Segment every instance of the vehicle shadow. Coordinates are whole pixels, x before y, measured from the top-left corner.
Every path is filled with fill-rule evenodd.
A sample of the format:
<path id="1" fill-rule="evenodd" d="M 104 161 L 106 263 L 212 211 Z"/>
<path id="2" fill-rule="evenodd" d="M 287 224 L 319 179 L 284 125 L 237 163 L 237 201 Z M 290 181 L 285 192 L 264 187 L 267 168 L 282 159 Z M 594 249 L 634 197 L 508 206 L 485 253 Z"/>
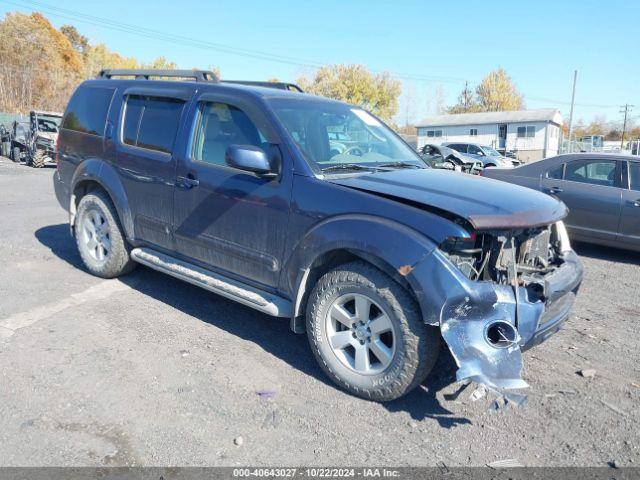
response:
<path id="1" fill-rule="evenodd" d="M 635 265 L 640 265 L 640 252 L 633 251 L 598 245 L 572 241 L 572 246 L 578 255 L 580 256 L 609 261 L 619 263 L 623 263 Z"/>
<path id="2" fill-rule="evenodd" d="M 309 348 L 306 335 L 297 335 L 290 330 L 288 320 L 271 317 L 220 296 L 204 291 L 200 288 L 140 265 L 135 271 L 118 279 L 141 293 L 243 339 L 252 342 L 297 369 L 331 387 L 336 388 L 328 379 L 315 360 Z M 423 384 L 403 398 L 382 404 L 391 412 L 407 411 L 414 420 L 433 418 L 444 428 L 471 423 L 468 419 L 455 416 L 438 401 L 436 393 L 455 382 L 455 363 L 443 343 L 440 356 L 435 368 Z M 55 255 L 73 266 L 85 270 L 66 223 L 43 227 L 35 232 L 35 237 Z"/>

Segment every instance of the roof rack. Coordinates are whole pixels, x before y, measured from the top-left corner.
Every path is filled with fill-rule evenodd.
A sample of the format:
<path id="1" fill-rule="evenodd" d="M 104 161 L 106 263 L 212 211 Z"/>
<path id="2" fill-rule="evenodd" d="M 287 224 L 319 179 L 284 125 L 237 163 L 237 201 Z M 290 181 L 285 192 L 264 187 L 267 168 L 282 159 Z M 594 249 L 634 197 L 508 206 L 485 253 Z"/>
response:
<path id="1" fill-rule="evenodd" d="M 301 93 L 305 93 L 299 86 L 293 83 L 280 82 L 258 81 L 231 80 L 222 80 L 223 83 L 239 84 L 243 85 L 264 87 L 292 91 L 296 91 Z"/>
<path id="2" fill-rule="evenodd" d="M 180 78 L 193 79 L 197 82 L 218 82 L 219 80 L 216 74 L 212 71 L 200 70 L 172 70 L 150 69 L 104 69 L 99 72 L 97 78 L 102 79 L 110 79 L 113 77 L 134 77 L 140 79 L 148 80 L 152 77 L 163 77 Z"/>

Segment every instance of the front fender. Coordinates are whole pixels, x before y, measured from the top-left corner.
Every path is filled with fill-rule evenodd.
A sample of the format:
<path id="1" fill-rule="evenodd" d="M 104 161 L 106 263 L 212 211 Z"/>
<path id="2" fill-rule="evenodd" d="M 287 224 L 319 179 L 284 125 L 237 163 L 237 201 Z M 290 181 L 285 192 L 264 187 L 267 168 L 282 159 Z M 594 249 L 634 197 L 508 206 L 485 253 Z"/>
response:
<path id="1" fill-rule="evenodd" d="M 90 181 L 98 183 L 109 195 L 114 204 L 126 236 L 128 240 L 132 240 L 134 236 L 133 219 L 131 210 L 125 190 L 115 169 L 108 163 L 101 159 L 93 158 L 84 161 L 77 167 L 72 178 L 71 187 L 72 196 L 70 213 L 72 226 L 75 215 L 75 192 L 78 186 L 83 182 Z"/>
<path id="2" fill-rule="evenodd" d="M 431 253 L 436 247 L 435 243 L 420 233 L 406 226 L 391 220 L 373 216 L 352 214 L 328 218 L 317 224 L 305 235 L 286 264 L 287 288 L 295 299 L 295 315 L 299 315 L 301 308 L 300 302 L 304 292 L 303 285 L 314 261 L 326 253 L 337 250 L 348 250 L 378 259 L 390 266 L 409 283 L 418 299 L 424 298 L 423 287 L 417 280 L 413 272 L 414 267 Z"/>

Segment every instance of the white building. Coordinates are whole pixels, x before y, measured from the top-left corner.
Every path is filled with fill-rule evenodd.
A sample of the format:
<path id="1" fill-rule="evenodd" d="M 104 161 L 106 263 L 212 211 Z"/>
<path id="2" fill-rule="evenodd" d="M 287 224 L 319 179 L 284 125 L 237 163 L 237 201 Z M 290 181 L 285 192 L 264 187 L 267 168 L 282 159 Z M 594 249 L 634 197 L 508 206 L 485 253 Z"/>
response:
<path id="1" fill-rule="evenodd" d="M 559 111 L 554 109 L 529 110 L 441 115 L 425 119 L 417 124 L 417 143 L 419 148 L 428 143 L 440 144 L 446 142 L 470 142 L 491 146 L 501 151 L 508 150 L 515 152 L 519 160 L 527 162 L 537 160 L 558 154 L 561 145 L 562 125 L 562 117 Z"/>

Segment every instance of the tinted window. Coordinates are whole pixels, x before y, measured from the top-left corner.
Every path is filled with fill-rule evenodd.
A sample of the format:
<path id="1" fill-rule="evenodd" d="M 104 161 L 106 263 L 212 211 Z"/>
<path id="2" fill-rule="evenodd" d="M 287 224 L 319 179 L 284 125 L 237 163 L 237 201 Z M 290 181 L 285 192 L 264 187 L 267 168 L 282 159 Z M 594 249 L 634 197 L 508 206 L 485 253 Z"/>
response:
<path id="1" fill-rule="evenodd" d="M 144 99 L 140 97 L 129 97 L 126 104 L 125 115 L 123 125 L 123 134 L 122 138 L 124 143 L 135 146 L 137 142 L 138 133 L 138 129 L 140 121 L 140 117 L 144 106 Z"/>
<path id="2" fill-rule="evenodd" d="M 478 147 L 474 145 L 469 145 L 468 148 L 468 152 L 471 154 L 479 155 L 483 155 L 484 152 Z"/>
<path id="3" fill-rule="evenodd" d="M 174 143 L 184 102 L 176 99 L 134 96 L 128 96 L 123 127 L 123 142 L 132 145 L 151 150 L 159 151 L 165 153 L 172 153 Z"/>
<path id="4" fill-rule="evenodd" d="M 634 162 L 629 162 L 629 177 L 630 189 L 633 190 L 640 191 L 640 163 Z"/>
<path id="5" fill-rule="evenodd" d="M 448 145 L 448 147 L 462 153 L 467 153 L 467 147 L 466 145 L 458 144 L 450 144 L 452 145 Z"/>
<path id="6" fill-rule="evenodd" d="M 265 138 L 248 116 L 241 110 L 231 105 L 220 103 L 203 103 L 200 107 L 200 113 L 193 146 L 193 159 L 201 161 L 221 165 L 225 165 L 225 153 L 228 147 L 233 144 L 266 147 Z"/>
<path id="7" fill-rule="evenodd" d="M 66 113 L 63 122 L 62 128 L 79 132 L 102 136 L 104 132 L 106 122 L 106 118 L 114 91 L 113 89 L 105 88 L 81 87 L 76 90 L 67 107 Z"/>
<path id="8" fill-rule="evenodd" d="M 563 179 L 564 164 L 562 164 L 558 166 L 551 169 L 546 173 L 546 177 L 552 179 Z"/>
<path id="9" fill-rule="evenodd" d="M 579 160 L 571 162 L 566 165 L 565 175 L 564 179 L 579 182 L 607 186 L 616 186 L 616 162 L 605 160 Z"/>

